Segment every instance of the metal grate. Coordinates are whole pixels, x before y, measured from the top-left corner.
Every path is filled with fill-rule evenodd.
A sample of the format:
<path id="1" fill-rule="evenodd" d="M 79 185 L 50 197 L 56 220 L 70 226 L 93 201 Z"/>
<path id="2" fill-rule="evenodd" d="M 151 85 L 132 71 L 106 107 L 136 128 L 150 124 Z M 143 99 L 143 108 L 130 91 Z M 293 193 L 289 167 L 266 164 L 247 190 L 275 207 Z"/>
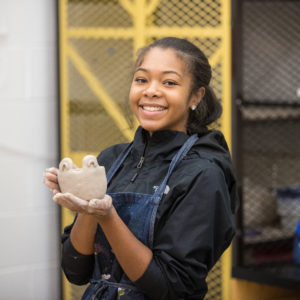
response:
<path id="1" fill-rule="evenodd" d="M 300 217 L 300 197 L 284 196 L 300 188 L 300 96 L 297 92 L 300 86 L 300 58 L 299 54 L 300 38 L 300 1 L 244 1 L 243 6 L 243 56 L 242 71 L 243 77 L 241 109 L 241 124 L 242 138 L 240 147 L 242 170 L 243 200 L 243 238 L 242 263 L 246 266 L 268 265 L 269 269 L 273 264 L 280 268 L 281 264 L 288 263 L 293 264 L 292 249 L 293 237 L 297 222 Z"/>
<path id="2" fill-rule="evenodd" d="M 199 1 L 181 0 L 183 1 L 173 0 L 161 1 L 153 15 L 150 19 L 148 25 L 167 26 L 206 26 L 213 27 L 221 25 L 222 12 L 221 3 L 220 1 L 213 1 L 209 0 Z M 152 20 L 152 24 L 150 23 Z"/>
<path id="3" fill-rule="evenodd" d="M 128 105 L 128 95 L 130 84 L 132 67 L 137 49 L 157 39 L 167 36 L 176 36 L 186 38 L 196 44 L 208 57 L 213 69 L 213 79 L 211 84 L 218 97 L 226 109 L 224 115 L 227 122 L 219 121 L 215 126 L 222 129 L 230 143 L 230 116 L 229 81 L 225 85 L 225 80 L 229 80 L 229 55 L 229 2 L 224 0 L 170 0 L 60 0 L 60 44 L 61 94 L 61 131 L 62 157 L 70 156 L 76 164 L 80 165 L 82 157 L 87 154 L 97 154 L 102 150 L 113 144 L 125 142 L 131 139 L 135 131 L 136 124 Z M 228 294 L 223 293 L 224 280 L 223 271 L 223 262 L 219 261 L 209 274 L 208 281 L 209 291 L 206 298 L 216 300 L 222 299 L 227 300 Z M 64 299 L 80 299 L 85 288 L 72 286 L 64 280 Z M 73 214 L 63 210 L 63 226 L 69 224 Z"/>
<path id="4" fill-rule="evenodd" d="M 299 52 L 300 46 L 300 24 L 299 20 L 300 10 L 300 1 L 245 1 L 243 7 L 243 50 L 244 48 L 243 72 L 242 76 L 244 81 L 243 90 L 243 99 L 249 102 L 270 103 L 296 103 L 300 104 L 300 74 L 299 70 L 300 58 Z"/>
<path id="5" fill-rule="evenodd" d="M 97 26 L 106 27 L 128 27 L 133 25 L 130 15 L 119 2 L 118 0 L 84 0 L 86 1 L 78 0 L 70 0 L 68 3 L 68 26 L 81 27 L 81 26 L 88 27 L 99 27 Z"/>
<path id="6" fill-rule="evenodd" d="M 122 133 L 114 121 L 107 113 L 103 106 L 74 65 L 70 62 L 69 69 L 69 86 L 70 108 L 70 147 L 71 151 L 91 152 L 96 152 L 113 144 L 126 142 L 127 140 Z M 69 42 L 78 54 L 84 58 L 90 70 L 97 78 L 103 87 L 105 87 L 105 91 L 115 102 L 126 116 L 129 126 L 132 126 L 132 119 L 127 96 L 129 91 L 131 67 L 133 58 L 132 40 L 95 39 L 79 40 L 73 39 Z"/>
<path id="7" fill-rule="evenodd" d="M 292 238 L 295 230 L 297 217 L 293 217 L 293 207 L 285 207 L 284 212 L 280 210 L 278 197 L 276 192 L 278 188 L 295 186 L 300 184 L 300 109 L 298 109 L 299 116 L 298 119 L 266 119 L 262 121 L 245 121 L 244 125 L 243 136 L 243 200 L 245 235 L 245 244 L 254 244 L 260 242 L 265 242 L 278 241 L 278 248 L 280 243 L 287 243 L 291 245 L 291 240 L 287 241 L 284 240 Z"/>
<path id="8" fill-rule="evenodd" d="M 205 300 L 210 300 L 223 299 L 222 294 L 222 284 L 220 284 L 220 277 L 222 273 L 222 264 L 220 260 L 216 263 L 216 264 L 213 269 L 213 271 L 209 272 L 207 279 L 208 291 L 206 295 Z"/>

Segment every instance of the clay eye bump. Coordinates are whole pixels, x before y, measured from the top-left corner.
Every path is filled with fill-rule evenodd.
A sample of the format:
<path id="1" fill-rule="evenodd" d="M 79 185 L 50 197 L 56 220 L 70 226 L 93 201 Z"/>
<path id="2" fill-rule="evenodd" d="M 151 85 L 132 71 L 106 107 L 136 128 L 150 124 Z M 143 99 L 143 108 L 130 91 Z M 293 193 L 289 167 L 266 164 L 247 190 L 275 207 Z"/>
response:
<path id="1" fill-rule="evenodd" d="M 99 166 L 97 160 L 95 156 L 92 155 L 88 155 L 83 158 L 83 164 L 82 162 L 83 167 L 88 168 L 97 168 Z"/>
<path id="2" fill-rule="evenodd" d="M 88 165 L 88 167 L 97 167 L 97 166 L 96 162 L 92 161 L 90 161 Z"/>
<path id="3" fill-rule="evenodd" d="M 59 170 L 62 171 L 67 171 L 73 168 L 73 162 L 71 158 L 65 158 L 60 162 L 59 166 Z"/>

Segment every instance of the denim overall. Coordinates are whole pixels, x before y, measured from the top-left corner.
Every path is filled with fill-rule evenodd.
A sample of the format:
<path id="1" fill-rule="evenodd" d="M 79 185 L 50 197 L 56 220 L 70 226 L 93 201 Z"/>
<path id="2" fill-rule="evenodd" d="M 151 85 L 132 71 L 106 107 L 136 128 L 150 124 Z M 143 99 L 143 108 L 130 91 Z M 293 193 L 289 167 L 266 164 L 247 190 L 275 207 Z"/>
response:
<path id="1" fill-rule="evenodd" d="M 173 158 L 171 162 L 167 173 L 164 179 L 154 194 L 143 194 L 127 192 L 123 193 L 109 193 L 113 200 L 113 204 L 118 214 L 131 231 L 143 244 L 152 249 L 153 245 L 153 240 L 154 228 L 157 210 L 165 190 L 167 182 L 174 169 L 191 148 L 198 138 L 195 133 L 187 140 Z M 84 300 L 97 299 L 114 300 L 118 299 L 127 300 L 145 300 L 148 298 L 136 288 L 134 284 L 128 278 L 121 268 L 115 257 L 107 240 L 99 224 L 95 238 L 95 263 L 93 275 L 90 282 L 91 284 L 87 289 L 82 298 Z M 126 158 L 132 149 L 132 142 L 119 156 L 112 166 L 107 174 L 107 182 L 109 183 L 112 178 Z"/>

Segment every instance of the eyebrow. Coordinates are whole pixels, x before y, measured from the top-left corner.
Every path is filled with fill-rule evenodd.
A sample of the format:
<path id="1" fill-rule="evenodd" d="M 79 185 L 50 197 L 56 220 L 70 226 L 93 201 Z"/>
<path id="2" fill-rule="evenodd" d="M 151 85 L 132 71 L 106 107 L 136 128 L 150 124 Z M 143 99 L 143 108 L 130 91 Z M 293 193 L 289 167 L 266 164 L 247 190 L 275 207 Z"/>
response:
<path id="1" fill-rule="evenodd" d="M 182 78 L 182 74 L 181 76 L 178 72 L 170 70 L 165 71 L 161 72 L 164 74 L 175 74 L 181 78 Z M 137 68 L 135 72 L 141 71 L 144 72 L 148 73 L 148 70 L 143 68 Z"/>

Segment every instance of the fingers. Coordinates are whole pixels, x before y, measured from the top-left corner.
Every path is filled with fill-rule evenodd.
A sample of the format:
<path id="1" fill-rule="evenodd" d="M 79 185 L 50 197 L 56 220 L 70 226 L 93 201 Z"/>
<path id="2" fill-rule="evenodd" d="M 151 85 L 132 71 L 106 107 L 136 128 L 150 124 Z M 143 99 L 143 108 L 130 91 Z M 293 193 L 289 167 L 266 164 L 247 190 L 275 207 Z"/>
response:
<path id="1" fill-rule="evenodd" d="M 50 192 L 52 192 L 55 196 L 55 194 L 60 192 L 60 189 L 58 184 L 50 181 L 46 179 L 43 179 L 42 182 L 49 188 Z"/>
<path id="2" fill-rule="evenodd" d="M 61 206 L 66 208 L 72 211 L 80 212 L 79 211 L 79 207 L 77 207 L 69 197 L 67 194 L 60 193 L 56 193 L 54 197 L 53 196 L 53 201 L 60 205 Z"/>
<path id="3" fill-rule="evenodd" d="M 55 195 L 61 192 L 59 189 L 54 189 L 53 188 L 52 193 Z"/>
<path id="4" fill-rule="evenodd" d="M 47 172 L 51 173 L 55 175 L 59 174 L 58 173 L 58 169 L 54 167 L 49 167 L 51 168 L 47 168 L 46 171 Z"/>
<path id="5" fill-rule="evenodd" d="M 111 212 L 112 206 L 112 199 L 111 197 L 107 195 L 102 199 L 93 199 L 89 201 L 88 201 L 81 199 L 70 193 L 55 193 L 57 194 L 53 197 L 53 201 L 66 208 L 76 212 L 93 215 L 98 216 L 102 216 L 107 215 Z"/>
<path id="6" fill-rule="evenodd" d="M 66 208 L 76 212 L 83 213 L 88 213 L 87 209 L 88 203 L 88 201 L 81 199 L 77 197 L 70 193 L 56 193 L 54 197 L 53 196 L 53 201 Z"/>
<path id="7" fill-rule="evenodd" d="M 89 209 L 93 214 L 102 216 L 107 215 L 111 212 L 112 204 L 112 198 L 108 195 L 104 195 L 106 196 L 102 199 L 93 199 L 89 201 Z"/>
<path id="8" fill-rule="evenodd" d="M 45 170 L 47 171 L 44 174 L 45 178 L 46 178 L 50 181 L 57 183 L 58 183 L 57 170 L 56 168 L 50 168 Z"/>
<path id="9" fill-rule="evenodd" d="M 88 201 L 82 199 L 70 193 L 64 193 L 65 197 L 69 199 L 73 204 L 83 208 L 86 208 L 88 205 Z"/>
<path id="10" fill-rule="evenodd" d="M 112 199 L 109 195 L 105 195 L 103 199 L 93 199 L 89 201 L 89 206 L 97 209 L 104 210 L 110 209 L 110 208 L 112 205 Z"/>
<path id="11" fill-rule="evenodd" d="M 50 190 L 54 195 L 60 192 L 60 190 L 58 182 L 57 173 L 58 169 L 57 169 L 53 167 L 46 169 L 46 170 L 44 174 L 44 177 L 42 181 Z"/>

